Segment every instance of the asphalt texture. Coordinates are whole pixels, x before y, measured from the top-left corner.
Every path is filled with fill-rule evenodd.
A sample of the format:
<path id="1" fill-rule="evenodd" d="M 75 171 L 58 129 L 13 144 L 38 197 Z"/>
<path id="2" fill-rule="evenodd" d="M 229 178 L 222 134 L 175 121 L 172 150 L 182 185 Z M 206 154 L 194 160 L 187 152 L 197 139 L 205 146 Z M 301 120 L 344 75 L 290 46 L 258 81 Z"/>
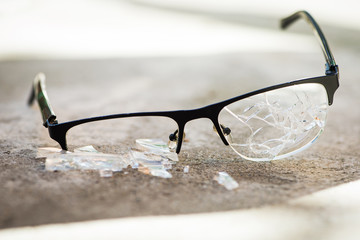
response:
<path id="1" fill-rule="evenodd" d="M 28 107 L 26 104 L 33 78 L 40 71 L 46 73 L 48 96 L 60 122 L 99 115 L 128 112 L 185 109 L 196 108 L 274 84 L 306 77 L 323 75 L 324 71 L 322 53 L 239 53 L 205 56 L 162 58 L 144 58 L 93 60 L 5 61 L 0 64 L 0 228 L 134 216 L 159 215 L 206 212 L 253 208 L 266 205 L 277 204 L 324 189 L 360 178 L 360 109 L 357 53 L 336 46 L 333 50 L 341 71 L 340 87 L 335 95 L 334 104 L 330 107 L 326 129 L 317 142 L 307 150 L 286 159 L 269 162 L 253 162 L 242 159 L 223 143 L 213 130 L 211 122 L 205 118 L 186 124 L 186 141 L 179 156 L 179 161 L 170 171 L 174 178 L 166 179 L 143 174 L 130 168 L 116 174 L 111 178 L 100 178 L 97 171 L 47 172 L 44 159 L 35 159 L 37 147 L 51 146 L 58 147 L 57 143 L 50 139 L 42 123 L 38 106 Z M 124 153 L 134 144 L 134 139 L 143 137 L 150 138 L 158 134 L 163 128 L 159 125 L 147 126 L 132 119 L 119 122 L 106 121 L 102 123 L 84 125 L 69 135 L 69 149 L 90 144 L 101 151 L 109 153 Z M 239 184 L 239 188 L 229 191 L 212 179 L 220 171 L 227 171 Z M 186 175 L 183 169 L 187 164 L 191 168 Z"/>

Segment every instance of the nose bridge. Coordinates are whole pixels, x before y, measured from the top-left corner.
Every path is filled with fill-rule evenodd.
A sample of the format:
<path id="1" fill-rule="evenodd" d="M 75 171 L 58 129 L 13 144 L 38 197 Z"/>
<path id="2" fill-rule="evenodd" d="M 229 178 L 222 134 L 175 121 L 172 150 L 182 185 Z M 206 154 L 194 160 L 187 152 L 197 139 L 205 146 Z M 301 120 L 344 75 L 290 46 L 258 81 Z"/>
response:
<path id="1" fill-rule="evenodd" d="M 217 120 L 218 112 L 219 112 L 217 108 L 214 106 L 207 106 L 202 108 L 190 110 L 188 114 L 189 118 L 187 122 L 197 119 L 205 118 L 209 119 L 213 122 L 216 122 Z"/>
<path id="2" fill-rule="evenodd" d="M 218 105 L 212 105 L 199 109 L 195 109 L 199 111 L 194 114 L 194 116 L 197 116 L 188 121 L 196 120 L 194 119 L 206 118 L 210 120 L 213 124 L 220 138 L 225 145 L 228 145 L 228 143 L 225 137 L 218 121 L 218 116 L 222 108 L 222 106 Z"/>
<path id="3" fill-rule="evenodd" d="M 217 117 L 219 111 L 215 108 L 211 106 L 210 106 L 205 107 L 196 109 L 184 110 L 173 112 L 170 117 L 174 119 L 178 124 L 180 126 L 185 126 L 187 122 L 189 122 L 196 119 L 207 118 L 211 120 L 212 121 L 216 121 Z"/>
<path id="4" fill-rule="evenodd" d="M 207 107 L 196 109 L 188 110 L 184 110 L 176 116 L 174 118 L 178 124 L 179 130 L 179 135 L 176 152 L 178 153 L 180 152 L 183 140 L 185 125 L 189 122 L 194 120 L 201 119 L 203 118 L 208 119 L 212 122 L 215 127 L 217 131 L 219 136 L 225 145 L 229 145 L 228 144 L 222 132 L 219 124 L 217 119 L 219 114 L 220 110 L 214 106 L 207 106 Z"/>

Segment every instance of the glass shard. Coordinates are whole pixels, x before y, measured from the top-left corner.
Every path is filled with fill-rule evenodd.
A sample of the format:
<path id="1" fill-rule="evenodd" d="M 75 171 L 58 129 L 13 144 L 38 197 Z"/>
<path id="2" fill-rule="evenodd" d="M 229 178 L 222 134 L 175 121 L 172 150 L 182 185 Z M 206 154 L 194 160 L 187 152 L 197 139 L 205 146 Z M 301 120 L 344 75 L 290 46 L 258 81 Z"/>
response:
<path id="1" fill-rule="evenodd" d="M 103 169 L 99 170 L 100 177 L 107 178 L 112 177 L 113 175 L 113 171 L 110 169 Z"/>
<path id="2" fill-rule="evenodd" d="M 86 146 L 79 148 L 74 149 L 74 152 L 89 152 L 100 153 L 91 145 L 87 146 Z"/>
<path id="3" fill-rule="evenodd" d="M 162 166 L 163 164 L 164 169 L 169 170 L 167 169 L 172 169 L 172 163 L 168 160 L 166 159 L 162 161 Z"/>
<path id="4" fill-rule="evenodd" d="M 170 141 L 168 142 L 168 146 L 170 150 L 171 151 L 175 151 L 177 146 L 177 142 L 175 141 Z"/>
<path id="5" fill-rule="evenodd" d="M 169 147 L 166 143 L 161 140 L 157 139 L 137 139 L 136 142 L 136 147 L 139 149 L 131 149 L 130 154 L 132 157 L 131 162 L 136 163 L 137 167 L 139 171 L 145 174 L 150 174 L 154 176 L 165 178 L 170 178 L 173 176 L 166 170 L 172 169 L 172 165 L 178 160 L 177 154 L 170 151 Z"/>
<path id="6" fill-rule="evenodd" d="M 99 170 L 100 177 L 111 177 L 113 172 L 121 170 L 129 166 L 143 173 L 164 178 L 170 178 L 173 176 L 167 170 L 172 169 L 172 165 L 176 163 L 178 160 L 177 154 L 170 151 L 168 145 L 164 142 L 158 139 L 140 139 L 136 140 L 136 149 L 132 149 L 127 153 L 121 155 L 115 154 L 106 154 L 98 151 L 92 145 L 77 148 L 72 152 L 62 150 L 58 148 L 39 148 L 37 154 L 37 158 L 46 158 L 45 169 L 49 171 L 83 170 Z"/>
<path id="7" fill-rule="evenodd" d="M 228 190 L 232 190 L 239 187 L 239 185 L 228 173 L 224 172 L 219 172 L 218 175 L 215 176 L 214 179 L 215 180 L 221 185 L 222 185 Z"/>
<path id="8" fill-rule="evenodd" d="M 163 156 L 164 157 L 168 158 L 173 161 L 178 161 L 178 157 L 176 153 L 171 151 L 169 145 L 160 139 L 137 139 L 136 142 L 136 147 L 140 150 Z"/>
<path id="9" fill-rule="evenodd" d="M 36 153 L 36 158 L 45 158 L 50 155 L 53 154 L 62 154 L 71 153 L 64 150 L 57 148 L 49 147 L 45 147 L 43 148 L 38 148 L 37 155 Z"/>
<path id="10" fill-rule="evenodd" d="M 136 142 L 136 146 L 140 149 L 144 151 L 155 152 L 169 152 L 169 148 L 167 144 L 160 139 L 137 139 Z"/>
<path id="11" fill-rule="evenodd" d="M 168 172 L 164 169 L 151 169 L 150 171 L 151 175 L 164 178 L 172 178 L 172 174 Z"/>
<path id="12" fill-rule="evenodd" d="M 77 152 L 64 151 L 60 149 L 54 148 L 39 148 L 37 155 L 38 158 L 46 157 L 45 169 L 49 171 L 57 171 L 74 170 L 78 169 L 83 170 L 93 170 L 110 169 L 113 171 L 120 171 L 125 168 L 129 165 L 129 159 L 124 158 L 120 155 L 109 154 L 105 154 L 97 151 L 92 147 L 87 146 L 81 150 L 77 150 Z"/>

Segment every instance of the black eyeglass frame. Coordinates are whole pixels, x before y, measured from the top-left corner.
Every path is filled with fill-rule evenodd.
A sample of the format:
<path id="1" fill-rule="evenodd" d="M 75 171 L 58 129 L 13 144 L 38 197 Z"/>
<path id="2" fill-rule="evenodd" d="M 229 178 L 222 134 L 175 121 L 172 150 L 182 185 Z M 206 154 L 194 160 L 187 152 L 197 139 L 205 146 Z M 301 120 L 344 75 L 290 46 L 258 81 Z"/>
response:
<path id="1" fill-rule="evenodd" d="M 223 126 L 219 123 L 218 118 L 220 113 L 223 108 L 232 103 L 258 94 L 273 90 L 295 85 L 311 83 L 317 83 L 323 85 L 326 90 L 328 98 L 328 104 L 332 105 L 335 92 L 339 86 L 339 70 L 325 38 L 319 26 L 310 14 L 305 11 L 299 11 L 281 20 L 281 27 L 283 30 L 300 18 L 305 19 L 313 29 L 315 34 L 318 38 L 326 61 L 325 68 L 326 66 L 325 75 L 316 77 L 303 79 L 276 85 L 254 91 L 197 109 L 169 111 L 146 112 L 142 112 L 115 114 L 81 119 L 60 123 L 56 120 L 56 116 L 50 104 L 45 88 L 45 74 L 38 74 L 34 80 L 32 89 L 28 104 L 31 105 L 36 98 L 42 113 L 43 123 L 44 127 L 48 128 L 49 134 L 52 139 L 58 142 L 63 150 L 68 150 L 66 139 L 66 134 L 69 129 L 81 124 L 97 121 L 121 118 L 138 117 L 167 117 L 173 119 L 178 125 L 176 154 L 180 152 L 184 136 L 184 130 L 185 126 L 189 121 L 202 118 L 206 118 L 211 120 L 221 139 L 225 145 L 229 145 L 225 137 Z M 173 136 L 169 138 L 175 138 Z"/>

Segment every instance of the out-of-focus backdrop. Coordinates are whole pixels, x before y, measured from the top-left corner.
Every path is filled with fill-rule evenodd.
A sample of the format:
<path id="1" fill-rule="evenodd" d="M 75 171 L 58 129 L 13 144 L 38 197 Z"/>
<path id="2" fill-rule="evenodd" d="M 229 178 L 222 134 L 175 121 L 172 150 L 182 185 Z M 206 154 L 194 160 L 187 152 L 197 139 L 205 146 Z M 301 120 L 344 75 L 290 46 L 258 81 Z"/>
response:
<path id="1" fill-rule="evenodd" d="M 0 27 L 1 31 L 0 52 L 0 59 L 36 59 L 79 58 L 107 58 L 112 57 L 197 55 L 232 52 L 237 51 L 254 51 L 258 52 L 271 51 L 316 51 L 318 47 L 313 45 L 313 36 L 296 33 L 286 33 L 279 31 L 277 22 L 273 21 L 299 10 L 305 9 L 315 16 L 322 26 L 328 26 L 332 29 L 337 28 L 347 29 L 351 32 L 360 31 L 359 2 L 354 0 L 334 1 L 313 1 L 309 0 L 295 1 L 285 1 L 248 0 L 244 1 L 228 0 L 221 1 L 205 0 L 192 1 L 188 0 L 103 0 L 52 1 L 40 0 L 5 0 L 0 2 Z"/>

